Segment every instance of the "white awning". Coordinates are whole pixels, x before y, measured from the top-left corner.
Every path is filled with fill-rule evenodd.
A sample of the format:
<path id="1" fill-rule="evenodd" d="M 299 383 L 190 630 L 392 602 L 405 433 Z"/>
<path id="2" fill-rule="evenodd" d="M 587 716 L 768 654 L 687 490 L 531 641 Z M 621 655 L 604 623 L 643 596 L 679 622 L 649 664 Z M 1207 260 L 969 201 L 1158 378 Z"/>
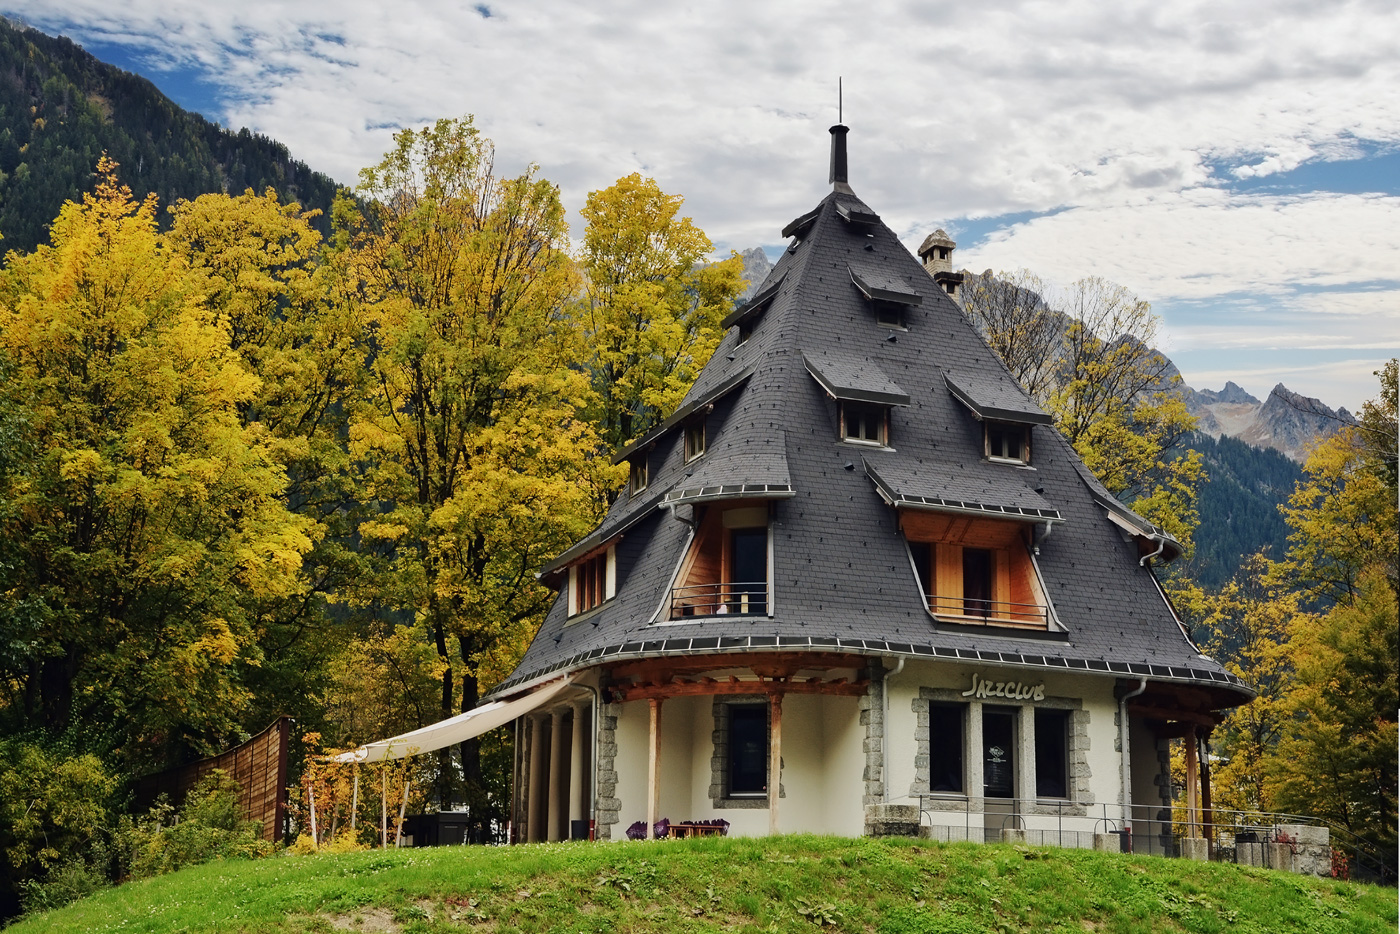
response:
<path id="1" fill-rule="evenodd" d="M 362 746 L 355 750 L 331 756 L 331 761 L 343 763 L 375 762 L 387 759 L 397 759 L 432 751 L 475 737 L 491 729 L 509 722 L 549 701 L 573 683 L 566 677 L 545 685 L 525 696 L 508 702 L 496 701 L 413 731 Z"/>

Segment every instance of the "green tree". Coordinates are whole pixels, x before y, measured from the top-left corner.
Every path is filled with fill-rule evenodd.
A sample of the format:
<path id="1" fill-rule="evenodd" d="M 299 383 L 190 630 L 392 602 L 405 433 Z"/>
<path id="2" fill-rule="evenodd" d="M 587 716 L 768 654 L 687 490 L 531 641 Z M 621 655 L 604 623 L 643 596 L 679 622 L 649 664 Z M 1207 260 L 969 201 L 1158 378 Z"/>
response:
<path id="1" fill-rule="evenodd" d="M 1284 644 L 1298 611 L 1298 596 L 1292 592 L 1279 592 L 1269 585 L 1269 561 L 1260 554 L 1246 560 L 1237 576 L 1216 594 L 1205 595 L 1204 643 L 1211 655 L 1222 660 L 1226 668 L 1259 693 L 1252 702 L 1232 709 L 1213 735 L 1213 746 L 1224 754 L 1225 761 L 1211 770 L 1216 805 L 1226 808 L 1249 810 L 1274 810 L 1274 802 L 1266 771 L 1275 747 L 1288 724 L 1287 699 L 1292 687 L 1292 667 Z"/>
<path id="2" fill-rule="evenodd" d="M 1396 360 L 1377 373 L 1381 381 L 1380 397 L 1365 404 L 1360 425 L 1345 427 L 1313 448 L 1304 466 L 1305 481 L 1299 484 L 1282 511 L 1292 531 L 1288 558 L 1276 569 L 1280 580 L 1303 589 L 1314 606 L 1325 608 L 1333 603 L 1355 600 L 1361 579 L 1369 567 L 1379 567 L 1394 590 L 1400 580 L 1400 524 L 1397 520 L 1396 470 Z"/>
<path id="3" fill-rule="evenodd" d="M 10 724 L 60 733 L 79 723 L 107 733 L 100 742 L 138 768 L 220 748 L 235 735 L 239 714 L 250 702 L 242 673 L 260 662 L 253 605 L 302 590 L 301 559 L 312 545 L 313 523 L 288 512 L 282 499 L 286 479 L 264 427 L 241 422 L 238 411 L 260 390 L 205 304 L 203 279 L 159 242 L 153 198 L 138 204 L 117 180 L 115 163 L 103 159 L 96 192 L 64 207 L 52 229 L 52 242 L 27 255 L 10 253 L 0 285 L 0 348 L 13 367 L 3 389 L 8 402 L 27 413 L 31 458 L 20 476 L 12 473 L 0 499 L 8 505 L 0 535 L 18 562 L 6 600 L 29 607 L 35 630 L 27 652 L 4 672 L 3 716 Z"/>
<path id="4" fill-rule="evenodd" d="M 1109 490 L 1141 515 L 1170 532 L 1190 551 L 1198 520 L 1197 490 L 1205 475 L 1201 455 L 1183 444 L 1196 425 L 1176 387 L 1180 380 L 1164 356 L 1152 347 L 1159 323 L 1149 304 L 1121 286 L 1096 277 L 1079 280 L 1060 293 L 1045 297 L 1041 281 L 1024 270 L 1011 274 L 978 277 L 965 297 L 966 313 L 1018 380 L 1045 408 L 1087 466 Z"/>
<path id="5" fill-rule="evenodd" d="M 581 215 L 588 221 L 580 259 L 586 283 L 583 312 L 599 409 L 595 419 L 605 444 L 614 451 L 652 427 L 677 407 L 722 338 L 721 322 L 743 289 L 742 258 L 735 254 L 720 263 L 702 263 L 713 247 L 709 238 L 687 217 L 677 217 L 684 198 L 664 193 L 655 181 L 633 172 L 606 189 L 590 193 Z"/>
<path id="6" fill-rule="evenodd" d="M 365 463 L 360 496 L 382 512 L 358 527 L 362 540 L 383 556 L 382 571 L 357 599 L 414 616 L 431 636 L 442 667 L 438 714 L 442 718 L 473 707 L 484 689 L 512 670 L 554 596 L 533 575 L 538 566 L 588 531 L 600 517 L 600 503 L 620 472 L 602 457 L 599 440 L 582 415 L 592 401 L 587 377 L 572 366 L 582 350 L 566 313 L 577 288 L 577 273 L 565 249 L 566 225 L 556 189 L 531 171 L 502 180 L 493 175 L 492 148 L 467 118 L 400 133 L 382 163 L 363 172 L 360 190 L 369 202 L 363 218 L 341 204 L 343 263 L 361 285 L 356 296 L 373 355 L 367 393 L 354 405 L 350 425 L 351 448 Z M 459 774 L 445 751 L 439 757 L 439 796 L 446 803 L 460 787 L 473 805 L 484 806 L 479 744 L 462 743 Z"/>
<path id="7" fill-rule="evenodd" d="M 1400 620 L 1397 616 L 1397 595 L 1380 566 L 1374 565 L 1357 579 L 1354 596 L 1319 618 L 1302 614 L 1293 623 L 1287 649 L 1295 674 L 1283 707 L 1291 720 L 1269 763 L 1269 789 L 1278 808 L 1291 812 L 1313 814 L 1335 820 L 1393 857 L 1396 845 L 1397 791 L 1397 711 L 1400 707 L 1400 689 L 1397 685 L 1397 658 L 1400 654 Z"/>

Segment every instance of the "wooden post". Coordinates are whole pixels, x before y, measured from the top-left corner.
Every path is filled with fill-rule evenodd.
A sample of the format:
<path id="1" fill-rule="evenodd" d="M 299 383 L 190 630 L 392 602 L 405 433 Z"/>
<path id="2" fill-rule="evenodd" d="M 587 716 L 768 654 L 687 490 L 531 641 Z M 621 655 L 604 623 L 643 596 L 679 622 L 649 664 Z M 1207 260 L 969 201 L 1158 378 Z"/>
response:
<path id="1" fill-rule="evenodd" d="M 1208 852 L 1213 852 L 1214 844 L 1214 820 L 1211 787 L 1211 768 L 1209 760 L 1209 730 L 1205 730 L 1200 738 L 1201 749 L 1200 762 L 1201 790 L 1204 829 L 1208 844 Z"/>
<path id="2" fill-rule="evenodd" d="M 588 816 L 586 805 L 586 788 L 588 781 L 585 770 L 586 747 L 585 742 L 588 705 L 580 704 L 573 708 L 570 757 L 568 825 L 565 839 L 572 839 L 573 821 L 585 821 Z"/>
<path id="3" fill-rule="evenodd" d="M 307 787 L 308 795 L 310 819 L 311 834 L 314 846 L 319 844 L 314 793 L 314 785 L 309 782 Z"/>
<path id="4" fill-rule="evenodd" d="M 545 838 L 543 798 L 544 764 L 544 740 L 543 717 L 537 714 L 530 719 L 530 735 L 526 824 L 526 842 L 542 842 Z"/>
<path id="5" fill-rule="evenodd" d="M 1188 819 L 1188 837 L 1199 837 L 1198 819 L 1199 797 L 1199 768 L 1196 727 L 1193 723 L 1187 731 L 1183 739 L 1185 750 L 1186 784 Z"/>
<path id="6" fill-rule="evenodd" d="M 358 793 L 359 791 L 359 778 L 358 763 L 354 767 L 353 780 L 351 822 L 351 828 L 352 832 L 356 830 L 357 824 Z"/>
<path id="7" fill-rule="evenodd" d="M 648 779 L 647 839 L 653 839 L 655 835 L 655 825 L 658 819 L 660 770 L 659 758 L 661 698 L 649 698 L 650 713 L 649 740 Z"/>
<path id="8" fill-rule="evenodd" d="M 564 741 L 564 708 L 558 708 L 551 713 L 550 748 L 550 756 L 548 776 L 548 792 L 546 804 L 547 814 L 547 841 L 556 842 L 563 838 L 562 827 L 564 823 L 563 790 L 565 757 L 568 749 Z"/>
<path id="9" fill-rule="evenodd" d="M 387 849 L 388 845 L 387 840 L 387 766 L 381 766 L 381 845 L 383 849 Z"/>
<path id="10" fill-rule="evenodd" d="M 779 831 L 779 801 L 781 793 L 781 735 L 782 713 L 782 695 L 774 693 L 770 698 L 771 712 L 770 756 L 768 774 L 768 793 L 770 816 L 770 835 L 776 835 Z"/>
<path id="11" fill-rule="evenodd" d="M 395 849 L 402 847 L 403 828 L 405 820 L 406 810 L 406 806 L 408 801 L 411 781 L 406 773 L 404 779 L 404 791 L 396 827 Z"/>

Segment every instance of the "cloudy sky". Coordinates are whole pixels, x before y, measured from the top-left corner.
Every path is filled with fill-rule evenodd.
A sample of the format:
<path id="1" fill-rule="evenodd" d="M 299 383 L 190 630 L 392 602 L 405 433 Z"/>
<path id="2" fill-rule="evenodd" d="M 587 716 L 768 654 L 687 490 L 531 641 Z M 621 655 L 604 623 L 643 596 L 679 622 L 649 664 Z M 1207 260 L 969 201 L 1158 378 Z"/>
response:
<path id="1" fill-rule="evenodd" d="M 723 250 L 761 245 L 776 256 L 782 226 L 826 193 L 827 126 L 837 121 L 836 77 L 844 76 L 852 186 L 912 247 L 938 225 L 958 240 L 957 264 L 974 270 L 1028 268 L 1058 283 L 1099 274 L 1148 298 L 1163 320 L 1163 346 L 1198 390 L 1234 380 L 1262 399 L 1276 382 L 1353 410 L 1376 393 L 1372 371 L 1400 350 L 1400 9 L 1394 0 L 1237 2 L 1086 0 L 892 3 L 806 2 L 664 4 L 617 0 L 485 0 L 481 3 L 147 0 L 0 0 L 0 11 L 75 40 L 105 60 L 145 75 L 179 103 L 233 128 L 244 126 L 286 142 L 295 156 L 346 184 L 384 152 L 395 129 L 469 113 L 496 143 L 498 168 L 516 171 L 532 160 L 560 187 L 575 224 L 586 193 L 639 170 L 687 199 L 687 210 Z"/>

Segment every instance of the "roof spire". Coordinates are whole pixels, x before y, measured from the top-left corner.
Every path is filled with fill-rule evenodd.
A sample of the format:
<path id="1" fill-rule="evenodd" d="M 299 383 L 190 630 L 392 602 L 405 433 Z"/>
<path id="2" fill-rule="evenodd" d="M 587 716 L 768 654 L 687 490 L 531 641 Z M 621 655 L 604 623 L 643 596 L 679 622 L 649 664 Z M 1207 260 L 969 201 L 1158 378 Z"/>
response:
<path id="1" fill-rule="evenodd" d="M 832 139 L 829 181 L 835 190 L 847 193 L 853 193 L 848 184 L 846 138 L 849 128 L 843 125 L 843 98 L 842 79 L 838 76 L 838 124 L 830 128 Z"/>

